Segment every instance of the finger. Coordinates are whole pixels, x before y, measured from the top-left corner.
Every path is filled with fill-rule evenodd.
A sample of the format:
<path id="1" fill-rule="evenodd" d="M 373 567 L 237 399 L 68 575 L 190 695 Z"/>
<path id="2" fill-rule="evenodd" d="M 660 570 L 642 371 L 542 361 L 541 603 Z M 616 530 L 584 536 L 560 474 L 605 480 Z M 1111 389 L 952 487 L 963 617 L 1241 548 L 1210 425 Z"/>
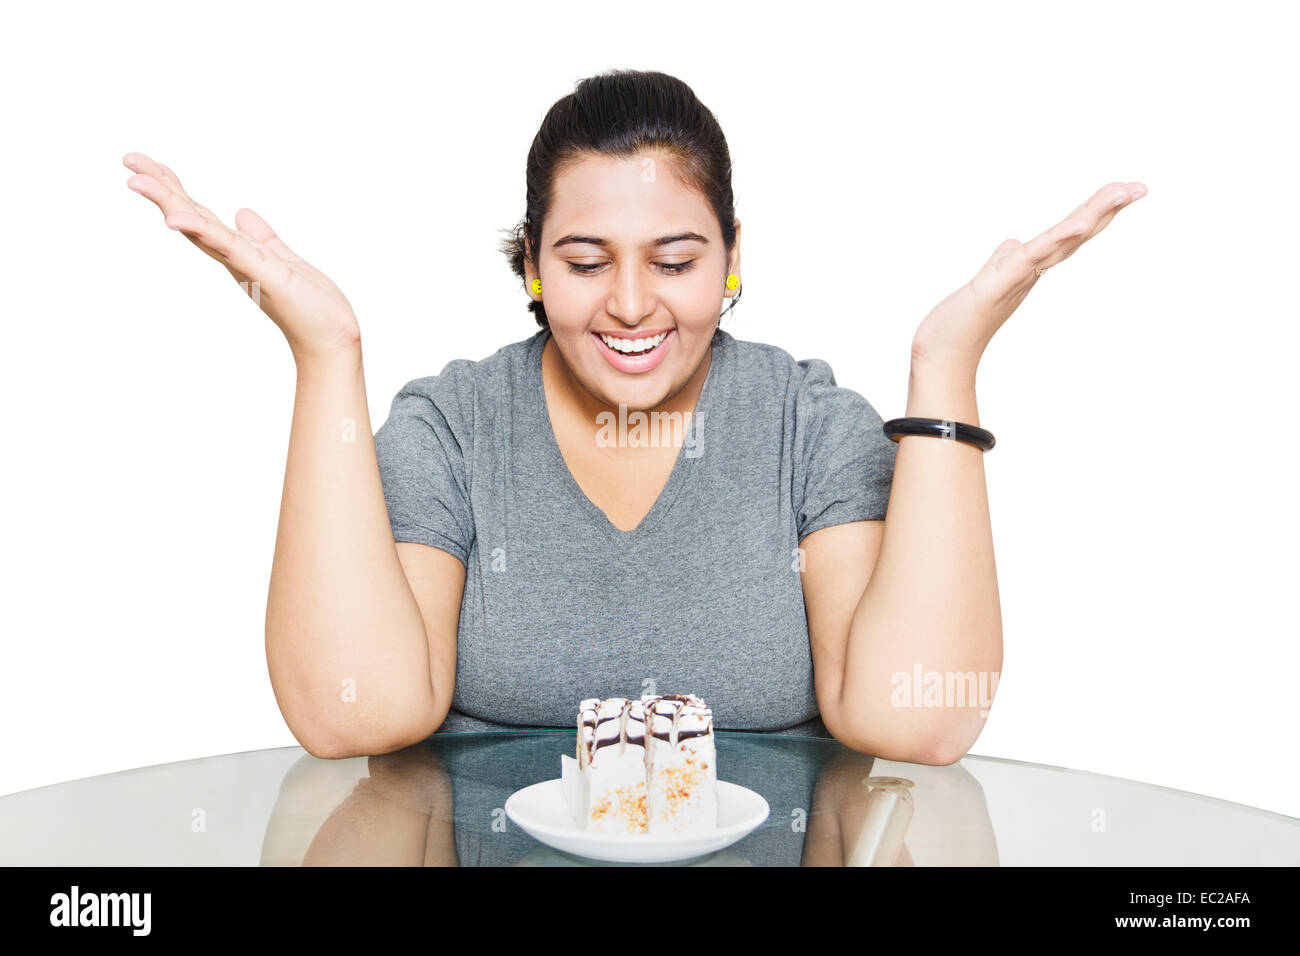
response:
<path id="1" fill-rule="evenodd" d="M 165 215 L 175 212 L 194 211 L 194 203 L 187 198 L 175 192 L 169 185 L 148 173 L 138 173 L 127 180 L 127 186 L 154 202 Z"/>
<path id="2" fill-rule="evenodd" d="M 1080 222 L 1087 226 L 1085 233 L 1091 236 L 1105 227 L 1119 210 L 1130 201 L 1134 191 L 1133 184 L 1112 183 L 1103 187 L 1066 217 L 1066 221 L 1076 225 Z"/>
<path id="3" fill-rule="evenodd" d="M 1016 272 L 1027 272 L 1035 277 L 1034 269 L 1045 269 L 1067 258 L 1106 227 L 1120 210 L 1147 193 L 1141 183 L 1126 184 L 1110 184 L 1100 190 L 1068 217 L 1017 250 L 1012 250 L 1004 260 L 1006 267 Z"/>
<path id="4" fill-rule="evenodd" d="M 1031 280 L 1038 278 L 1036 269 L 1044 270 L 1068 257 L 1082 245 L 1084 235 L 1090 226 L 1080 217 L 1075 217 L 1058 224 L 1034 239 L 1008 254 L 999 264 L 1000 270 L 1016 276 L 1028 276 Z"/>
<path id="5" fill-rule="evenodd" d="M 1146 192 L 1141 183 L 1112 183 L 1103 187 L 1071 213 L 1065 219 L 1026 244 L 1033 253 L 1060 240 L 1075 240 L 1079 246 L 1106 227 L 1119 210 Z M 1087 237 L 1076 241 L 1074 237 L 1083 235 Z"/>
<path id="6" fill-rule="evenodd" d="M 206 240 L 204 236 L 210 236 L 213 220 L 194 212 L 177 212 L 167 214 L 164 220 L 168 228 L 178 231 L 208 256 L 230 268 L 230 263 L 225 255 Z M 224 228 L 217 220 L 216 227 Z"/>
<path id="7" fill-rule="evenodd" d="M 236 224 L 240 231 L 254 238 L 272 250 L 285 259 L 295 262 L 302 261 L 276 234 L 266 221 L 254 211 L 245 207 L 236 212 L 235 219 Z"/>
<path id="8" fill-rule="evenodd" d="M 193 203 L 193 200 L 188 194 L 173 171 L 165 165 L 152 159 L 145 154 L 135 152 L 126 154 L 122 162 L 135 172 L 149 175 L 178 195 Z"/>
<path id="9" fill-rule="evenodd" d="M 181 230 L 186 237 L 208 255 L 224 263 L 223 257 L 199 238 L 204 222 L 214 222 L 224 228 L 219 219 L 207 209 L 179 196 L 167 186 L 146 174 L 139 174 L 128 180 L 128 186 L 153 201 L 163 213 L 165 222 L 169 228 Z"/>
<path id="10" fill-rule="evenodd" d="M 142 153 L 128 153 L 123 159 L 124 164 L 135 173 L 149 176 L 171 192 L 191 202 L 191 198 L 186 194 L 179 181 L 169 169 Z"/>
<path id="11" fill-rule="evenodd" d="M 156 203 L 165 217 L 185 213 L 192 213 L 219 223 L 220 219 L 209 208 L 193 202 L 189 197 L 177 193 L 168 185 L 149 174 L 141 173 L 128 179 L 127 186 Z"/>
<path id="12" fill-rule="evenodd" d="M 136 171 L 138 175 L 149 179 L 132 177 L 127 181 L 128 186 L 158 202 L 165 214 L 189 208 L 210 219 L 219 221 L 219 217 L 209 209 L 193 200 L 182 187 L 179 180 L 169 168 L 140 153 L 128 153 L 124 158 L 124 164 Z M 138 187 L 147 184 L 151 178 L 159 188 L 147 191 Z M 170 205 L 164 205 L 163 200 L 169 196 L 175 198 Z"/>
<path id="13" fill-rule="evenodd" d="M 196 201 L 184 190 L 178 178 L 170 168 L 164 164 L 155 163 L 162 176 L 161 182 L 168 186 L 173 192 L 192 204 L 195 209 L 207 218 L 220 221 L 219 217 L 209 209 Z"/>
<path id="14" fill-rule="evenodd" d="M 140 152 L 127 153 L 123 160 L 125 165 L 139 173 L 148 175 L 172 194 L 188 202 L 193 210 L 209 220 L 220 222 L 220 218 L 207 208 L 196 202 L 185 191 L 178 177 L 171 168 Z M 282 257 L 291 261 L 302 261 L 275 233 L 263 218 L 250 209 L 244 209 L 236 213 L 236 225 L 239 232 L 262 243 Z M 173 203 L 170 208 L 164 207 L 165 215 L 181 211 L 178 203 Z M 152 193 L 162 199 L 166 198 L 161 189 L 150 189 Z M 133 188 L 144 181 L 133 179 L 127 182 Z M 136 189 L 147 194 L 146 190 Z"/>
<path id="15" fill-rule="evenodd" d="M 1089 228 L 1077 242 L 1076 248 L 1092 238 L 1105 228 L 1119 211 L 1137 199 L 1146 194 L 1146 189 L 1139 181 L 1128 183 L 1111 183 L 1099 190 L 1083 204 L 1074 211 L 1067 219 L 1079 218 L 1088 222 Z"/>
<path id="16" fill-rule="evenodd" d="M 1066 217 L 1082 216 L 1094 221 L 1103 214 L 1118 209 L 1144 194 L 1145 189 L 1140 182 L 1113 182 L 1102 187 Z"/>
<path id="17" fill-rule="evenodd" d="M 183 231 L 207 252 L 238 275 L 247 276 L 269 291 L 283 286 L 291 271 L 288 263 L 269 250 L 253 237 L 227 228 L 218 221 L 191 213 L 179 213 L 167 218 L 169 227 Z"/>
<path id="18" fill-rule="evenodd" d="M 1120 210 L 1131 201 L 1127 194 L 1123 193 L 1116 197 L 1107 197 L 1096 210 L 1086 210 L 1070 217 L 1071 221 L 1077 220 L 1083 222 L 1087 226 L 1075 241 L 1076 247 L 1093 238 L 1109 224 Z"/>
<path id="19" fill-rule="evenodd" d="M 158 165 L 168 178 L 169 182 L 172 183 L 177 191 L 187 195 L 177 175 L 166 165 L 162 163 L 158 163 Z"/>
<path id="20" fill-rule="evenodd" d="M 199 239 L 206 222 L 215 222 L 220 226 L 220 221 L 207 210 L 178 195 L 169 187 L 148 174 L 141 173 L 128 179 L 129 187 L 154 202 L 163 213 L 165 223 L 171 228 L 180 230 L 207 254 L 224 262 L 222 255 Z"/>
<path id="21" fill-rule="evenodd" d="M 161 166 L 138 154 L 129 154 L 123 161 L 130 167 L 153 172 L 139 172 L 128 180 L 129 187 L 153 201 L 164 214 L 164 220 L 168 227 L 180 231 L 206 254 L 228 265 L 226 257 L 202 239 L 208 224 L 213 223 L 221 230 L 227 229 L 217 216 L 204 206 L 194 203 L 188 196 L 176 192 L 170 183 L 173 178 Z"/>

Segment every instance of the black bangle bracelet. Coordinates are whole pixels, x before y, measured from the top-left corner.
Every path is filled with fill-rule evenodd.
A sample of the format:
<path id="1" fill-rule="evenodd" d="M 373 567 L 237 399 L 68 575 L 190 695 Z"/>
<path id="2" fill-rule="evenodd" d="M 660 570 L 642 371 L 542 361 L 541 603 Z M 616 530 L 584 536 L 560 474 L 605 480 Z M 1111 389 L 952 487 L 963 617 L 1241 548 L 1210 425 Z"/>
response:
<path id="1" fill-rule="evenodd" d="M 883 428 L 885 435 L 896 442 L 902 435 L 921 435 L 965 442 L 979 447 L 986 452 L 995 446 L 995 437 L 991 432 L 980 427 L 948 420 L 942 420 L 926 418 L 898 418 L 885 422 Z"/>

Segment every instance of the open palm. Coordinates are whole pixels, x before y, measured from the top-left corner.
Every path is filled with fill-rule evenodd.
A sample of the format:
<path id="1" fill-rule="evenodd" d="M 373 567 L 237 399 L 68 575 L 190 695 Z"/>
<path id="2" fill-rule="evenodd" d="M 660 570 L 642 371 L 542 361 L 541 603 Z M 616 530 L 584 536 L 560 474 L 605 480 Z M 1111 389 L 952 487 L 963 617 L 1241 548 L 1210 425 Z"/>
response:
<path id="1" fill-rule="evenodd" d="M 328 277 L 291 251 L 259 215 L 246 207 L 235 212 L 236 229 L 230 229 L 209 209 L 193 201 L 170 168 L 139 152 L 124 155 L 123 163 L 137 174 L 129 178 L 126 185 L 154 202 L 164 214 L 166 226 L 181 232 L 209 256 L 222 263 L 248 294 L 284 333 L 296 360 L 334 352 L 358 344 L 361 332 L 349 301 Z"/>
<path id="2" fill-rule="evenodd" d="M 1120 210 L 1147 193 L 1142 182 L 1114 183 L 1103 186 L 1064 219 L 1025 244 L 1010 238 L 998 246 L 976 276 L 937 305 L 919 326 L 912 341 L 913 359 L 972 375 L 990 339 L 1016 309 L 1045 270 L 1067 258 L 1104 229 Z"/>

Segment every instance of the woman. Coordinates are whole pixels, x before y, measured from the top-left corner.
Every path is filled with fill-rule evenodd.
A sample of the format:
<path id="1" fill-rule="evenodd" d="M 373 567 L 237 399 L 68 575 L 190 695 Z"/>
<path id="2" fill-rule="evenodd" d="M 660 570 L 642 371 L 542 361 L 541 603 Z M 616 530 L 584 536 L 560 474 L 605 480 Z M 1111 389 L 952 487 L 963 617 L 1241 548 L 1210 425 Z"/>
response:
<path id="1" fill-rule="evenodd" d="M 719 300 L 740 297 L 739 221 L 733 212 L 728 146 L 715 119 L 684 83 L 659 72 L 613 71 L 583 81 L 547 113 L 527 159 L 527 215 L 505 246 L 540 330 L 478 362 L 458 360 L 401 388 L 373 441 L 356 437 L 355 422 L 368 422 L 358 322 L 339 288 L 299 257 L 250 209 L 239 210 L 234 231 L 188 197 L 172 171 L 137 152 L 126 155 L 130 185 L 160 206 L 168 224 L 225 265 L 287 337 L 299 374 L 267 612 L 267 655 L 274 692 L 291 731 L 310 753 L 328 758 L 392 752 L 435 733 L 516 725 L 569 727 L 582 697 L 695 692 L 712 706 L 717 728 L 831 735 L 854 750 L 892 760 L 945 765 L 960 758 L 980 733 L 1001 664 L 1001 622 L 982 458 L 991 436 L 979 431 L 973 380 L 984 347 L 1045 269 L 1069 256 L 1145 190 L 1139 183 L 1110 183 L 1051 230 L 1028 242 L 1004 241 L 974 278 L 931 311 L 914 334 L 906 416 L 975 427 L 886 436 L 874 408 L 857 392 L 837 386 L 827 363 L 735 338 L 719 328 Z"/>

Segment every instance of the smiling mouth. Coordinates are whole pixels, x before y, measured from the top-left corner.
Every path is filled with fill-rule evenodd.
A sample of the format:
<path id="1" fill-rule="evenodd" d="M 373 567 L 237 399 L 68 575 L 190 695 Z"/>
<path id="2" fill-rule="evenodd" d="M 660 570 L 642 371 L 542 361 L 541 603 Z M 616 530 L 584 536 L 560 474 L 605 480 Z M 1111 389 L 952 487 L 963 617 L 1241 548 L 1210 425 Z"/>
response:
<path id="1" fill-rule="evenodd" d="M 607 347 L 618 354 L 630 356 L 640 356 L 649 354 L 662 345 L 670 332 L 666 331 L 656 335 L 633 339 L 612 336 L 601 333 L 595 333 Z"/>

